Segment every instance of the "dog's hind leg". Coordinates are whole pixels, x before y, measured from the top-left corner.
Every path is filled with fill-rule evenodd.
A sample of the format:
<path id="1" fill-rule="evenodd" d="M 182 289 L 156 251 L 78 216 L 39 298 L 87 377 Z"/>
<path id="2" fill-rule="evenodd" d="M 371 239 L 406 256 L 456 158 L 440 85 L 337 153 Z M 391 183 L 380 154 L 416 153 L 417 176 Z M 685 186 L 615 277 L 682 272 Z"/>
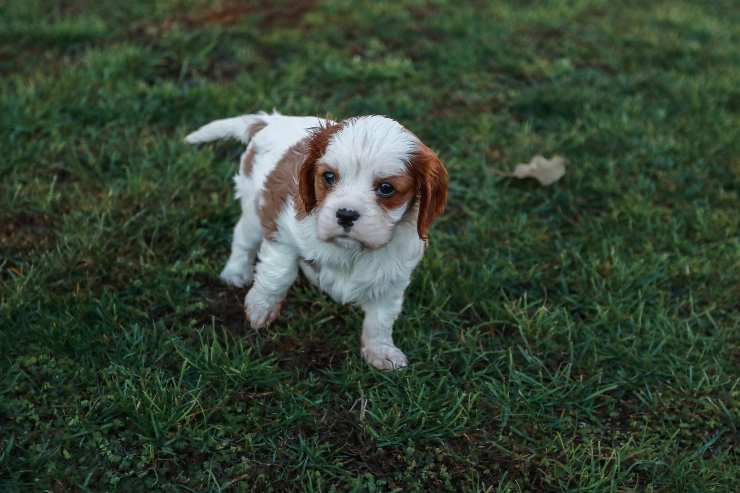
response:
<path id="1" fill-rule="evenodd" d="M 245 210 L 234 228 L 230 257 L 219 277 L 228 284 L 238 287 L 245 287 L 252 283 L 257 250 L 258 250 L 262 239 L 261 226 L 255 210 Z"/>

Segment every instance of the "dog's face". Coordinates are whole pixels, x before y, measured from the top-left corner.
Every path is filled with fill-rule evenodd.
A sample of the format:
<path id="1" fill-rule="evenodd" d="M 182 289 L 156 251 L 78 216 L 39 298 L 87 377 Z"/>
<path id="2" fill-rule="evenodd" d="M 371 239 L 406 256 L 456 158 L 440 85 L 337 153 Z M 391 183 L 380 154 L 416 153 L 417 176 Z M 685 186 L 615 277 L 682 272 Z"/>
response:
<path id="1" fill-rule="evenodd" d="M 299 209 L 304 214 L 315 213 L 317 217 L 317 235 L 320 240 L 348 248 L 380 248 L 390 241 L 399 222 L 410 219 L 416 221 L 419 236 L 425 240 L 430 223 L 444 210 L 447 194 L 447 171 L 437 156 L 415 136 L 395 121 L 379 116 L 355 118 L 317 130 L 309 140 L 307 157 L 299 172 Z"/>

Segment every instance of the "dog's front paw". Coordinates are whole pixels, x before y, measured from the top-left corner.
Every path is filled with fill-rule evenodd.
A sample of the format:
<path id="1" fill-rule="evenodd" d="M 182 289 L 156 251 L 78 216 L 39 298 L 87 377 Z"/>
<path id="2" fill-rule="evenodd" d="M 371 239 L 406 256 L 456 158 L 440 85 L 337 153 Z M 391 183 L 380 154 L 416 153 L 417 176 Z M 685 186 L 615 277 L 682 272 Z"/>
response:
<path id="1" fill-rule="evenodd" d="M 361 351 L 363 357 L 366 362 L 377 369 L 390 370 L 402 368 L 408 366 L 408 361 L 404 353 L 394 345 L 388 344 L 376 344 L 363 347 Z"/>
<path id="2" fill-rule="evenodd" d="M 269 297 L 265 296 L 253 287 L 248 293 L 245 299 L 245 307 L 246 315 L 253 329 L 259 329 L 273 322 L 279 315 L 282 305 L 282 300 L 274 301 Z"/>
<path id="3" fill-rule="evenodd" d="M 252 270 L 248 268 L 244 269 L 231 268 L 227 265 L 219 275 L 220 279 L 227 284 L 239 288 L 247 286 L 252 283 L 253 275 Z"/>

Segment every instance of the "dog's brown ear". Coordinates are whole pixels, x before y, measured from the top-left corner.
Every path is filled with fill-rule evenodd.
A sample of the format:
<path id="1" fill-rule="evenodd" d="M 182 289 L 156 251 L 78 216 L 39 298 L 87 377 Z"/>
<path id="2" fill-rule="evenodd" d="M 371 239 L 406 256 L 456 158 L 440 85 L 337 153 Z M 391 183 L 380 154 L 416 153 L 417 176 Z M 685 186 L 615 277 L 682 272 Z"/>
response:
<path id="1" fill-rule="evenodd" d="M 316 166 L 316 158 L 312 158 L 310 150 L 306 153 L 306 157 L 298 171 L 298 199 L 295 205 L 299 216 L 304 217 L 308 215 L 316 206 L 316 197 L 314 181 L 314 174 Z"/>
<path id="2" fill-rule="evenodd" d="M 419 141 L 419 146 L 409 163 L 409 167 L 416 182 L 419 207 L 417 226 L 419 237 L 426 241 L 431 222 L 444 212 L 447 199 L 448 187 L 448 174 L 446 168 L 436 154 L 427 146 Z"/>
<path id="3" fill-rule="evenodd" d="M 326 125 L 322 125 L 315 129 L 312 134 L 308 137 L 305 152 L 306 156 L 298 172 L 298 195 L 300 204 L 296 204 L 299 214 L 304 217 L 309 214 L 316 207 L 317 199 L 315 185 L 315 171 L 317 162 L 325 153 L 330 140 L 333 135 L 342 128 L 342 124 L 332 123 Z"/>

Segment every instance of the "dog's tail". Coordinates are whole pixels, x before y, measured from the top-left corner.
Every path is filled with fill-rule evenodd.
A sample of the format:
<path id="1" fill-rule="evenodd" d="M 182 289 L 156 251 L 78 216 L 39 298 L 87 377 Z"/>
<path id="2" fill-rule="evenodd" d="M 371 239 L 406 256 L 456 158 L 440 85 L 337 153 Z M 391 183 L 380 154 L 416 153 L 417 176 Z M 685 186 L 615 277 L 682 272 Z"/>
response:
<path id="1" fill-rule="evenodd" d="M 184 138 L 185 142 L 191 144 L 198 144 L 226 138 L 235 138 L 246 144 L 261 130 L 268 125 L 268 121 L 271 115 L 264 112 L 255 114 L 243 115 L 230 118 L 215 120 L 201 127 L 197 130 L 189 134 Z"/>

